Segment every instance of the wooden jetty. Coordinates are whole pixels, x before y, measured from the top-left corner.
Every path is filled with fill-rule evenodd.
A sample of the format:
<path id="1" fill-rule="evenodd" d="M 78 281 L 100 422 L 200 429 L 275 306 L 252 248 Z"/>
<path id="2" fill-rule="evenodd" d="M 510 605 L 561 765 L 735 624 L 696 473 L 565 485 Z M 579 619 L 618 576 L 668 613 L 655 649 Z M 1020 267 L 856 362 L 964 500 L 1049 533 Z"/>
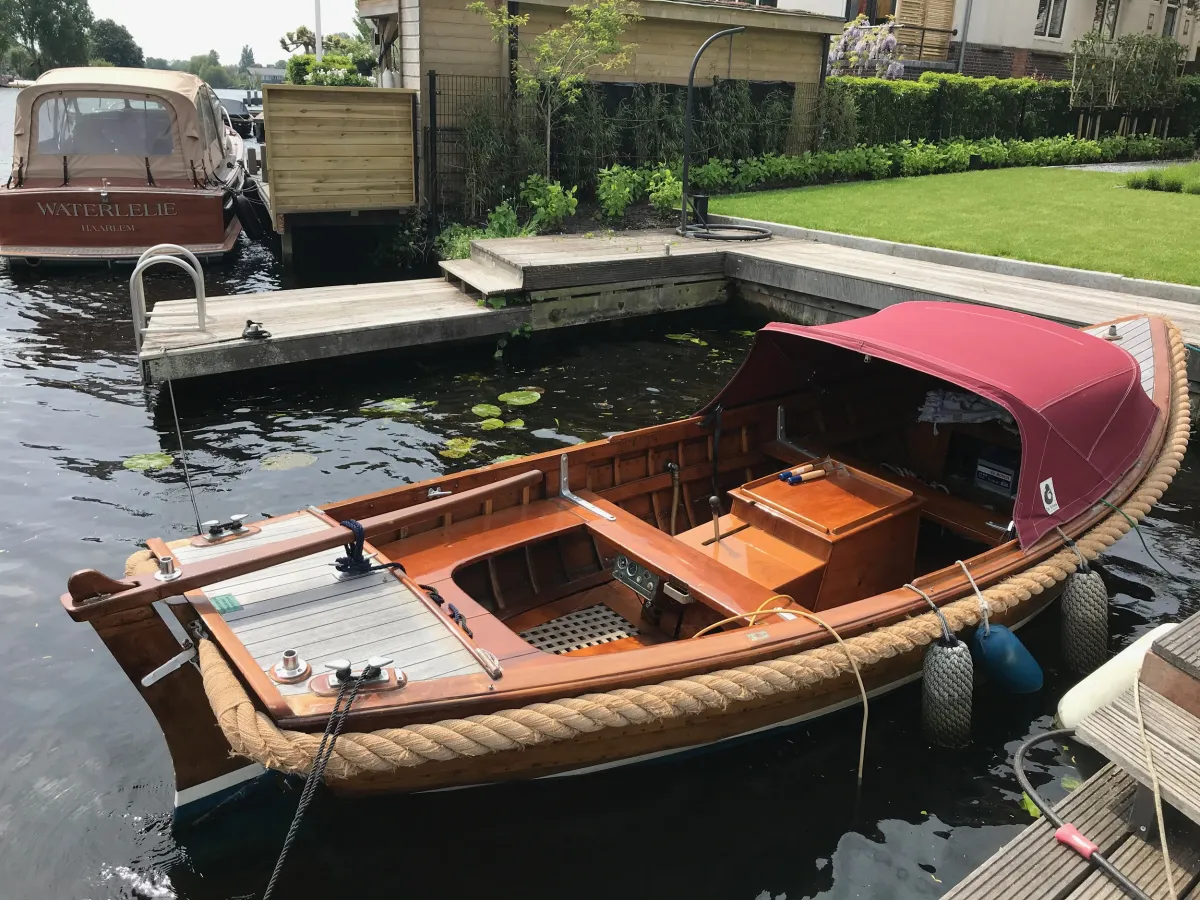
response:
<path id="1" fill-rule="evenodd" d="M 1142 713 L 1164 809 L 1176 896 L 1182 900 L 1200 900 L 1200 717 L 1200 617 L 1199 613 L 1154 643 L 1143 664 L 1139 690 Z M 1125 875 L 1154 900 L 1169 898 L 1164 858 L 1160 846 L 1153 807 L 1152 780 L 1139 730 L 1132 687 L 1113 703 L 1091 714 L 1077 727 L 1076 738 L 1107 756 L 1111 761 L 1055 808 L 1061 818 L 1077 827 Z M 1055 838 L 1055 827 L 1042 818 L 1000 850 L 946 895 L 947 900 L 1116 900 L 1125 896 L 1120 888 Z"/>
<path id="2" fill-rule="evenodd" d="M 189 378 L 388 349 L 453 342 L 529 328 L 536 331 L 720 304 L 733 294 L 767 309 L 777 318 L 813 324 L 857 317 L 909 299 L 950 300 L 1007 308 L 1078 326 L 1142 312 L 1167 316 L 1180 327 L 1188 344 L 1200 344 L 1200 307 L 1184 302 L 1060 284 L 784 237 L 749 243 L 686 239 L 666 230 L 588 235 L 569 235 L 475 241 L 470 259 L 442 262 L 445 278 L 233 296 L 208 300 L 206 329 L 197 331 L 195 300 L 159 302 L 151 312 L 138 349 L 145 381 Z M 247 319 L 262 323 L 270 339 L 241 339 Z M 1200 362 L 1193 360 L 1192 380 L 1200 380 Z"/>

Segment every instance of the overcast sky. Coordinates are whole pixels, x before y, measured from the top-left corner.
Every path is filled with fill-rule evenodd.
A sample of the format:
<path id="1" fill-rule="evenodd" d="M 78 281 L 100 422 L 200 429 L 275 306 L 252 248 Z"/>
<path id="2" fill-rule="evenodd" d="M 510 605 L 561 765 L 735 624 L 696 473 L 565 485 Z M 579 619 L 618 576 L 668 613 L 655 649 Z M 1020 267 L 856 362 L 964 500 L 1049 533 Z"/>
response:
<path id="1" fill-rule="evenodd" d="M 248 44 L 254 48 L 257 63 L 268 64 L 288 55 L 279 45 L 279 37 L 303 24 L 313 28 L 315 21 L 314 0 L 253 0 L 231 4 L 187 3 L 178 0 L 89 0 L 96 19 L 110 18 L 129 29 L 146 56 L 183 59 L 216 49 L 223 63 L 237 63 L 242 45 Z M 352 32 L 356 0 L 321 0 L 322 33 Z"/>

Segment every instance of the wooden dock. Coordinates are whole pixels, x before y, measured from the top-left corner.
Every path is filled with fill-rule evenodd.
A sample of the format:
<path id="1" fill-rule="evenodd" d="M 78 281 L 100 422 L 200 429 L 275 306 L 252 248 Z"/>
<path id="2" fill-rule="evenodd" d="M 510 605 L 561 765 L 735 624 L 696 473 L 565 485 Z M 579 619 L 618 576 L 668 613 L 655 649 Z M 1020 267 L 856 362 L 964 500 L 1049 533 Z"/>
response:
<path id="1" fill-rule="evenodd" d="M 1176 896 L 1182 900 L 1200 900 L 1200 718 L 1162 694 L 1160 690 L 1195 710 L 1200 704 L 1200 620 L 1200 613 L 1154 643 L 1143 665 L 1139 691 L 1143 718 L 1163 802 Z M 1132 688 L 1114 702 L 1087 717 L 1076 729 L 1076 738 L 1107 756 L 1111 761 L 1054 809 L 1064 821 L 1075 825 L 1127 877 L 1152 898 L 1169 900 L 1166 871 L 1153 809 L 1152 783 L 1134 707 Z M 946 900 L 1117 900 L 1125 896 L 1121 889 L 1074 852 L 1056 841 L 1052 824 L 1042 818 L 1000 850 L 946 895 Z"/>
<path id="2" fill-rule="evenodd" d="M 470 259 L 442 262 L 445 280 L 436 279 L 286 291 L 210 299 L 207 330 L 178 331 L 180 323 L 195 322 L 194 300 L 161 302 L 151 311 L 139 354 L 144 380 L 181 379 L 370 352 L 504 335 L 519 327 L 536 331 L 695 308 L 724 302 L 732 291 L 783 319 L 812 323 L 854 318 L 909 299 L 962 301 L 1017 310 L 1074 325 L 1092 324 L 1140 312 L 1167 315 L 1181 328 L 1188 343 L 1200 346 L 1200 306 L 1184 302 L 1060 284 L 778 236 L 759 242 L 717 242 L 683 238 L 666 230 L 593 235 L 569 235 L 475 241 Z M 262 340 L 241 338 L 247 319 L 260 322 L 272 337 Z M 1193 359 L 1193 380 L 1200 381 L 1200 359 Z"/>

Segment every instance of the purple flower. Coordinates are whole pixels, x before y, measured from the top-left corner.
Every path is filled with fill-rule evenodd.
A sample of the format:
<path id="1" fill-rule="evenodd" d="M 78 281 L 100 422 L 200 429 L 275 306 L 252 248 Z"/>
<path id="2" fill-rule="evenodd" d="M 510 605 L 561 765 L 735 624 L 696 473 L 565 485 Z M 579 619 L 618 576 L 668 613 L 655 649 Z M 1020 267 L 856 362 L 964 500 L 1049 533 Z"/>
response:
<path id="1" fill-rule="evenodd" d="M 904 73 L 904 65 L 898 61 L 892 61 L 887 68 L 886 78 L 895 79 L 902 77 Z"/>

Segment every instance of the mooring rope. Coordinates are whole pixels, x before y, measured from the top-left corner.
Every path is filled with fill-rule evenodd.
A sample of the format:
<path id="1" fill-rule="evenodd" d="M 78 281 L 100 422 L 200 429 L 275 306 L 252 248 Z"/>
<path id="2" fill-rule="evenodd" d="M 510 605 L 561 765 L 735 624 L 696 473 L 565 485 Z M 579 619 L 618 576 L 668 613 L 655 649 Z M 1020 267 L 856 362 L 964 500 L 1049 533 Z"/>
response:
<path id="1" fill-rule="evenodd" d="M 919 648 L 943 634 L 939 617 L 927 612 L 846 640 L 843 645 L 829 644 L 792 655 L 642 687 L 583 695 L 465 718 L 340 735 L 324 775 L 330 781 L 525 748 L 572 739 L 608 728 L 623 728 L 714 713 L 736 714 L 737 704 L 800 693 L 818 682 L 851 675 L 854 667 L 862 668 Z M 1158 459 L 1124 504 L 1075 542 L 1075 548 L 1064 547 L 1050 558 L 981 592 L 992 614 L 1013 608 L 1060 582 L 1080 567 L 1075 551 L 1092 560 L 1122 537 L 1160 500 L 1182 463 L 1191 430 L 1186 368 L 1186 348 L 1178 329 L 1168 323 L 1172 374 L 1167 430 Z M 217 646 L 210 640 L 198 641 L 203 684 L 217 721 L 234 752 L 281 772 L 308 773 L 321 742 L 317 734 L 281 730 L 272 719 L 257 709 Z M 974 594 L 941 607 L 942 615 L 956 633 L 979 622 L 982 610 Z"/>

